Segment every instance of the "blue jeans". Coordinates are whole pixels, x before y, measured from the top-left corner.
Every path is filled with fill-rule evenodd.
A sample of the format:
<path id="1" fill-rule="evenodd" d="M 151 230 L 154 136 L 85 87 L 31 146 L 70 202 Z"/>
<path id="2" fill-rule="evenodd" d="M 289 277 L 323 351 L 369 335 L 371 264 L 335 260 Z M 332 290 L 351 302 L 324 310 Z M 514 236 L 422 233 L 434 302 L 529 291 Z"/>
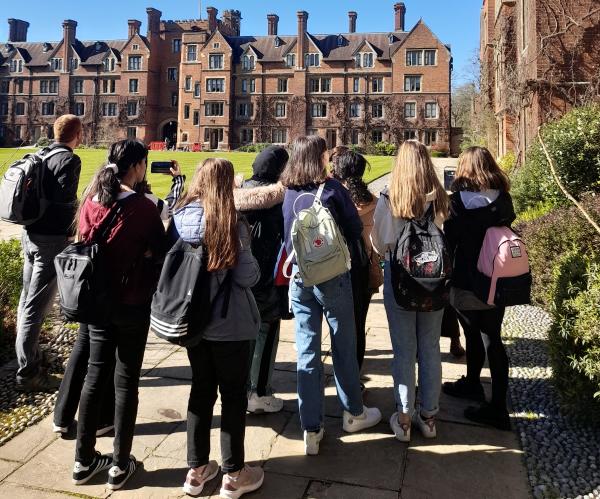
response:
<path id="1" fill-rule="evenodd" d="M 290 289 L 292 308 L 295 318 L 295 328 L 298 353 L 297 370 L 297 384 L 300 416 L 302 429 L 308 431 L 319 431 L 323 424 L 324 398 L 324 380 L 321 356 L 322 321 L 324 315 L 331 331 L 333 364 L 337 394 L 343 408 L 355 416 L 362 414 L 363 406 L 356 352 L 356 338 L 350 273 L 346 273 L 319 285 L 304 287 L 299 275 L 292 279 Z M 296 266 L 292 275 L 296 275 L 297 270 Z"/>
<path id="2" fill-rule="evenodd" d="M 421 414 L 425 417 L 433 417 L 439 410 L 439 400 L 441 385 L 441 357 L 439 344 L 443 314 L 443 310 L 431 312 L 416 312 L 404 310 L 396 304 L 391 283 L 390 263 L 386 260 L 384 272 L 384 303 L 388 320 L 391 339 L 394 356 L 392 367 L 392 371 L 394 383 L 394 394 L 397 408 L 399 412 L 412 416 L 415 408 L 415 363 L 418 356 L 419 396 Z"/>

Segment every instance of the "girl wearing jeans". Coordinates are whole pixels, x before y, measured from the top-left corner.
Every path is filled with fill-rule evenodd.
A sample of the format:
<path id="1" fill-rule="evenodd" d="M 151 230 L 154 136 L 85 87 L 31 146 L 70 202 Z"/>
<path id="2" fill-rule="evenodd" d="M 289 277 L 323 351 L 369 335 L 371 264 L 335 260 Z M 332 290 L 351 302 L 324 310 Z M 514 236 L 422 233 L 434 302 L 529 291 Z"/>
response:
<path id="1" fill-rule="evenodd" d="M 441 360 L 439 344 L 443 311 L 419 312 L 403 310 L 396 302 L 391 282 L 390 255 L 394 250 L 402 228 L 402 219 L 421 219 L 433 203 L 436 225 L 441 226 L 447 214 L 448 206 L 448 196 L 438 179 L 426 147 L 417 141 L 411 140 L 403 143 L 399 150 L 395 166 L 392 172 L 389 190 L 383 190 L 375 212 L 373 230 L 371 237 L 374 249 L 386 259 L 384 271 L 384 303 L 387 314 L 394 356 L 392 370 L 397 411 L 390 419 L 390 425 L 397 439 L 404 442 L 410 441 L 411 429 L 411 418 L 426 438 L 434 438 L 436 434 L 435 416 L 439 410 L 439 399 L 441 380 Z M 418 357 L 420 408 L 415 409 L 415 362 Z"/>
<path id="2" fill-rule="evenodd" d="M 381 419 L 380 410 L 363 406 L 358 367 L 352 292 L 352 286 L 349 271 L 319 285 L 304 286 L 296 265 L 293 265 L 290 289 L 291 304 L 295 319 L 296 339 L 298 354 L 297 368 L 299 409 L 306 455 L 318 455 L 320 442 L 324 434 L 323 425 L 324 381 L 321 351 L 322 320 L 324 315 L 331 330 L 333 363 L 338 397 L 344 409 L 343 418 L 343 429 L 348 432 L 354 432 L 376 425 Z M 327 177 L 327 149 L 325 140 L 316 136 L 297 138 L 293 143 L 289 161 L 281 177 L 281 183 L 287 188 L 283 205 L 285 244 L 288 255 L 293 253 L 291 230 L 296 214 L 312 205 L 319 187 L 324 184 L 321 202 L 331 213 L 349 245 L 362 237 L 362 223 L 348 192 L 338 181 Z"/>
<path id="3" fill-rule="evenodd" d="M 78 226 L 79 238 L 84 241 L 94 238 L 106 217 L 110 215 L 111 209 L 117 202 L 122 206 L 106 238 L 103 256 L 106 262 L 111 300 L 111 316 L 102 323 L 88 324 L 89 346 L 89 365 L 80 397 L 75 464 L 73 472 L 73 483 L 83 484 L 100 471 L 108 469 L 108 489 L 119 490 L 136 468 L 136 459 L 130 455 L 138 406 L 138 385 L 149 326 L 151 300 L 160 270 L 157 264 L 164 256 L 165 238 L 163 224 L 154 203 L 134 190 L 136 184 L 145 178 L 148 149 L 142 142 L 135 140 L 123 140 L 112 145 L 109 151 L 109 163 L 98 172 L 80 209 Z M 115 428 L 114 451 L 112 455 L 101 455 L 95 451 L 96 433 L 109 383 L 114 383 L 115 399 L 114 424 Z"/>
<path id="4" fill-rule="evenodd" d="M 197 344 L 187 348 L 192 374 L 192 383 L 188 405 L 187 426 L 187 446 L 189 470 L 183 488 L 184 492 L 195 496 L 200 494 L 205 483 L 214 478 L 220 469 L 215 461 L 209 461 L 212 418 L 218 389 L 221 395 L 221 446 L 223 478 L 220 496 L 235 499 L 262 486 L 264 474 L 260 467 L 250 467 L 245 464 L 244 447 L 247 400 L 246 384 L 250 367 L 251 345 L 256 338 L 260 325 L 260 316 L 251 289 L 260 279 L 260 269 L 251 251 L 249 228 L 245 219 L 236 212 L 234 201 L 234 169 L 230 162 L 223 159 L 207 159 L 198 168 L 187 192 L 178 203 L 173 214 L 175 236 L 193 245 L 203 244 L 207 255 L 207 269 L 210 273 L 210 287 L 213 310 L 219 311 L 226 310 L 226 314 L 216 313 L 200 336 Z M 222 293 L 217 293 L 225 279 L 231 279 L 231 286 Z"/>

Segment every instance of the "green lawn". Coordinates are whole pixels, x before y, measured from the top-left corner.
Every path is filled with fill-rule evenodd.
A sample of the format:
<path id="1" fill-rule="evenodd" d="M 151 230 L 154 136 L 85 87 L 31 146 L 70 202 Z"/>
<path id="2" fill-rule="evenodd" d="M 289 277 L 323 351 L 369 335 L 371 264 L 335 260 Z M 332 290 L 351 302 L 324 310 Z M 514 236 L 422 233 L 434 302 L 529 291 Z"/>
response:
<path id="1" fill-rule="evenodd" d="M 206 158 L 215 156 L 226 158 L 232 162 L 237 174 L 243 174 L 245 178 L 250 178 L 252 170 L 252 163 L 257 154 L 253 153 L 227 152 L 161 152 L 150 152 L 149 162 L 156 161 L 177 160 L 189 180 L 197 165 Z M 97 149 L 78 149 L 77 154 L 82 158 L 82 170 L 79 187 L 80 194 L 89 183 L 97 169 L 106 162 L 107 150 Z M 369 182 L 391 171 L 393 158 L 389 157 L 367 156 L 372 169 L 365 174 L 365 181 Z M 170 186 L 170 176 L 159 174 L 151 174 L 148 167 L 148 179 L 155 194 L 162 197 L 168 193 Z M 3 148 L 0 151 L 0 174 L 3 174 L 8 165 L 29 151 Z"/>

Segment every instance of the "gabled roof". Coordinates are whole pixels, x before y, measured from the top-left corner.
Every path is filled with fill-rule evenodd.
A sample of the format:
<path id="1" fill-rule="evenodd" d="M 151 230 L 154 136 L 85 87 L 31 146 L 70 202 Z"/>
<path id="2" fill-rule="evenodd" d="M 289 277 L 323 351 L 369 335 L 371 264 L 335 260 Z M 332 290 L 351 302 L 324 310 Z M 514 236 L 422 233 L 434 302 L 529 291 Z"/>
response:
<path id="1" fill-rule="evenodd" d="M 226 36 L 227 41 L 232 46 L 234 61 L 238 63 L 242 55 L 247 49 L 252 48 L 257 55 L 258 60 L 265 62 L 276 62 L 282 60 L 291 48 L 292 43 L 295 44 L 295 37 L 287 36 L 278 36 L 273 35 L 260 37 L 247 36 L 233 37 Z M 277 37 L 280 41 L 278 48 L 275 43 Z"/>

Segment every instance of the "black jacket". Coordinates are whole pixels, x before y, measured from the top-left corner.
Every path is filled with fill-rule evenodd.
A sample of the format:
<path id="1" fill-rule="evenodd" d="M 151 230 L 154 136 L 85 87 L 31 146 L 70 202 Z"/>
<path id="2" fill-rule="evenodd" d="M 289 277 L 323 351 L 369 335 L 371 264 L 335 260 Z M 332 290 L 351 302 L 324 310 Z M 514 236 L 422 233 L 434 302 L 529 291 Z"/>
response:
<path id="1" fill-rule="evenodd" d="M 69 150 L 62 153 L 58 153 L 50 158 L 45 165 L 46 169 L 43 183 L 45 195 L 50 202 L 42 217 L 34 223 L 26 227 L 27 231 L 34 234 L 51 235 L 63 235 L 70 236 L 75 233 L 73 223 L 77 208 L 77 193 L 81 168 L 81 159 L 67 146 L 55 143 L 41 151 L 46 152 L 60 147 Z"/>
<path id="2" fill-rule="evenodd" d="M 496 226 L 510 226 L 516 218 L 510 193 L 501 192 L 498 198 L 487 206 L 474 209 L 466 209 L 460 197 L 460 192 L 455 192 L 450 197 L 450 210 L 449 217 L 443 225 L 449 248 L 454 253 L 454 266 L 452 280 L 452 286 L 473 292 L 471 277 L 475 272 L 479 255 L 487 229 Z"/>

